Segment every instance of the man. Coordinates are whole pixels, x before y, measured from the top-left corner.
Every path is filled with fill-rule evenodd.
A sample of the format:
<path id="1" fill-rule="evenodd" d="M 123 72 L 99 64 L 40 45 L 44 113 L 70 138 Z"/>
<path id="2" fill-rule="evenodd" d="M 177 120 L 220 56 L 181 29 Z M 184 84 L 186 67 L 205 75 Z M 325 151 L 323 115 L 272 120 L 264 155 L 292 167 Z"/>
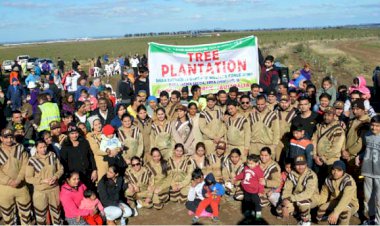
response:
<path id="1" fill-rule="evenodd" d="M 259 84 L 255 83 L 254 82 L 251 86 L 251 91 L 250 96 L 251 106 L 256 107 L 256 99 L 259 94 L 260 96 L 260 88 Z"/>
<path id="2" fill-rule="evenodd" d="M 170 103 L 169 97 L 169 93 L 166 91 L 161 91 L 159 95 L 159 107 L 161 107 L 165 109 L 166 114 L 168 113 L 169 109 L 169 101 Z"/>
<path id="3" fill-rule="evenodd" d="M 29 140 L 34 138 L 34 130 L 33 126 L 31 122 L 26 120 L 22 117 L 22 112 L 17 110 L 12 112 L 12 117 L 10 122 L 8 123 L 6 128 L 13 130 L 15 129 L 15 125 L 21 124 L 24 128 L 24 133 L 25 133 L 24 137 Z"/>
<path id="4" fill-rule="evenodd" d="M 16 219 L 16 205 L 17 207 L 20 221 L 22 225 L 27 225 L 34 224 L 32 218 L 32 211 L 31 213 L 32 205 L 30 195 L 27 187 L 25 183 L 25 171 L 28 161 L 28 154 L 24 151 L 24 147 L 20 144 L 15 144 L 13 131 L 9 129 L 3 129 L 1 133 L 0 156 L 0 190 L 2 191 L 0 197 L 0 210 L 4 224 L 11 225 L 17 224 Z"/>
<path id="5" fill-rule="evenodd" d="M 353 102 L 351 106 L 352 106 L 352 111 L 355 117 L 352 121 L 351 119 L 348 129 L 346 143 L 345 148 L 342 152 L 342 158 L 351 163 L 350 166 L 354 167 L 354 160 L 357 155 L 362 149 L 363 145 L 363 141 L 362 139 L 364 135 L 370 128 L 370 121 L 371 119 L 365 110 L 364 101 L 360 99 Z"/>
<path id="6" fill-rule="evenodd" d="M 351 91 L 350 98 L 345 101 L 344 108 L 344 114 L 348 117 L 350 117 L 352 112 L 351 113 L 352 108 L 351 107 L 351 103 L 356 100 L 361 99 L 363 98 L 363 94 L 358 90 Z M 369 100 L 364 100 L 364 102 L 365 108 L 369 116 L 372 117 L 376 115 L 377 115 L 374 109 L 370 104 Z"/>
<path id="7" fill-rule="evenodd" d="M 65 64 L 63 60 L 59 57 L 58 58 L 57 65 L 60 72 L 62 75 L 65 71 L 64 70 Z"/>
<path id="8" fill-rule="evenodd" d="M 89 95 L 93 96 L 93 97 L 97 98 L 98 92 L 99 94 L 99 90 L 101 83 L 101 79 L 99 78 L 94 78 L 93 82 L 91 86 L 88 90 Z M 85 78 L 80 79 L 83 80 L 85 80 Z M 79 90 L 79 87 L 78 88 Z"/>
<path id="9" fill-rule="evenodd" d="M 8 103 L 11 107 L 12 111 L 20 109 L 22 105 L 23 99 L 25 99 L 26 94 L 24 89 L 23 88 L 20 84 L 18 79 L 17 78 L 13 78 L 11 82 L 11 85 L 9 85 L 6 95 L 7 100 L 8 98 L 7 105 Z"/>
<path id="10" fill-rule="evenodd" d="M 315 130 L 317 122 L 316 120 L 318 116 L 318 114 L 312 111 L 311 110 L 311 105 L 310 100 L 308 97 L 302 96 L 299 100 L 299 108 L 300 114 L 295 117 L 292 121 L 292 125 L 299 124 L 301 124 L 304 128 L 306 133 L 306 137 L 310 139 L 311 139 L 312 136 Z"/>
<path id="11" fill-rule="evenodd" d="M 357 197 L 357 189 L 355 181 L 350 175 L 346 173 L 346 166 L 344 162 L 340 160 L 334 162 L 331 173 L 324 183 L 321 190 L 319 198 L 319 206 L 316 219 L 321 222 L 325 217 L 330 225 L 334 225 L 339 223 L 339 225 L 349 225 L 350 223 L 351 216 L 357 212 L 359 208 L 359 203 Z M 328 216 L 325 215 L 327 212 Z"/>
<path id="12" fill-rule="evenodd" d="M 129 78 L 128 77 L 128 73 L 123 73 L 122 78 L 122 80 L 118 83 L 117 96 L 117 97 L 121 99 L 121 103 L 124 104 L 128 104 L 130 103 L 132 98 L 134 95 L 133 85 Z"/>
<path id="13" fill-rule="evenodd" d="M 186 87 L 182 87 L 181 92 L 181 101 L 180 101 L 182 105 L 188 106 L 188 104 L 191 99 L 189 96 L 189 91 L 188 86 L 184 86 Z"/>
<path id="14" fill-rule="evenodd" d="M 295 108 L 298 108 L 299 107 L 299 103 L 297 90 L 293 89 L 290 89 L 289 91 L 289 95 L 291 103 L 291 106 Z"/>
<path id="15" fill-rule="evenodd" d="M 249 114 L 251 113 L 253 108 L 252 108 L 249 96 L 247 95 L 242 95 L 240 98 L 240 102 L 239 113 L 242 115 L 244 115 L 244 117 L 249 118 Z"/>
<path id="16" fill-rule="evenodd" d="M 76 112 L 74 114 L 74 122 L 77 123 L 86 123 L 87 119 L 87 112 L 85 103 L 81 101 L 77 101 L 79 102 L 76 102 Z"/>
<path id="17" fill-rule="evenodd" d="M 178 114 L 177 114 L 176 110 L 179 105 L 181 105 L 180 100 L 181 95 L 179 91 L 175 90 L 173 91 L 172 92 L 170 98 L 170 102 L 168 107 L 168 111 L 166 113 L 168 117 L 169 120 L 174 120 L 178 118 Z"/>
<path id="18" fill-rule="evenodd" d="M 201 97 L 201 87 L 198 85 L 194 85 L 191 87 L 192 99 L 189 103 L 193 102 L 196 103 L 199 110 L 200 111 L 204 110 L 207 104 L 205 103 L 207 102 L 205 98 Z"/>
<path id="19" fill-rule="evenodd" d="M 134 72 L 134 77 L 137 78 L 138 76 L 138 68 L 139 60 L 135 54 L 133 57 L 133 59 L 132 57 L 129 61 Z"/>
<path id="20" fill-rule="evenodd" d="M 250 113 L 248 120 L 250 124 L 250 154 L 254 154 L 258 155 L 263 147 L 269 147 L 273 153 L 273 158 L 275 158 L 275 151 L 278 144 L 280 140 L 280 136 L 279 121 L 276 113 L 268 109 L 266 102 L 265 96 L 259 95 L 257 99 L 255 111 Z"/>
<path id="21" fill-rule="evenodd" d="M 278 191 L 278 188 L 281 184 L 281 169 L 278 163 L 271 158 L 272 153 L 269 147 L 265 147 L 260 150 L 260 159 L 261 161 L 260 166 L 264 173 L 264 178 L 260 179 L 259 183 L 264 186 L 265 191 L 264 195 L 260 197 L 262 207 L 268 206 L 271 204 L 276 207 L 280 198 L 280 191 Z"/>
<path id="22" fill-rule="evenodd" d="M 50 130 L 49 124 L 53 121 L 60 121 L 60 110 L 57 104 L 55 103 L 49 102 L 48 98 L 46 94 L 40 94 L 37 99 L 39 104 L 36 110 L 36 112 L 34 116 L 34 127 L 38 130 L 36 131 L 40 132 L 44 130 Z"/>
<path id="23" fill-rule="evenodd" d="M 297 113 L 297 109 L 293 108 L 290 104 L 290 99 L 288 95 L 282 95 L 277 110 L 275 111 L 279 119 L 279 122 L 280 140 L 275 151 L 276 155 L 275 157 L 276 161 L 280 161 L 281 155 L 284 148 L 287 149 L 291 138 L 290 130 L 292 120 L 296 117 Z"/>
<path id="24" fill-rule="evenodd" d="M 77 71 L 78 69 L 78 67 L 80 64 L 76 59 L 75 57 L 72 62 L 72 70 Z"/>
<path id="25" fill-rule="evenodd" d="M 268 94 L 267 95 L 267 107 L 270 111 L 274 111 L 278 104 L 277 99 L 277 92 L 274 90 L 270 90 Z"/>
<path id="26" fill-rule="evenodd" d="M 219 107 L 223 114 L 225 114 L 227 111 L 227 102 L 228 98 L 227 94 L 225 90 L 219 90 L 217 94 L 217 106 Z"/>
<path id="27" fill-rule="evenodd" d="M 288 95 L 288 83 L 280 83 L 278 88 L 278 92 L 281 96 L 284 95 Z"/>
<path id="28" fill-rule="evenodd" d="M 260 81 L 260 85 L 262 88 L 264 93 L 268 93 L 270 89 L 277 89 L 278 83 L 280 78 L 278 72 L 275 70 L 274 65 L 274 57 L 270 55 L 268 55 L 265 59 L 264 63 L 261 67 Z"/>
<path id="29" fill-rule="evenodd" d="M 89 89 L 86 85 L 87 81 L 87 80 L 83 78 L 81 78 L 80 80 L 79 78 L 79 83 L 77 89 L 75 93 L 75 101 L 78 101 L 79 97 L 80 98 L 82 90 L 86 90 L 88 93 Z M 93 96 L 96 97 L 98 96 Z"/>
<path id="30" fill-rule="evenodd" d="M 233 86 L 229 88 L 228 96 L 228 100 L 231 101 L 236 101 L 240 100 L 238 98 L 239 91 L 238 87 L 234 86 Z"/>
<path id="31" fill-rule="evenodd" d="M 132 99 L 131 106 L 130 104 L 127 108 L 127 111 L 129 114 L 130 115 L 136 119 L 137 119 L 137 109 L 142 103 L 142 102 L 138 96 L 133 98 Z"/>
<path id="32" fill-rule="evenodd" d="M 223 121 L 223 113 L 221 109 L 216 106 L 216 97 L 212 94 L 207 94 L 207 105 L 205 109 L 200 113 L 199 120 L 199 126 L 206 149 L 212 154 L 216 149 L 216 145 L 222 140 L 223 140 L 226 132 L 226 126 Z"/>
<path id="33" fill-rule="evenodd" d="M 136 80 L 134 84 L 135 88 L 136 93 L 137 92 L 141 90 L 145 90 L 147 94 L 147 96 L 150 96 L 149 81 L 149 77 L 148 79 L 149 73 L 149 71 L 147 67 L 144 66 L 139 68 L 139 76 L 137 80 Z"/>
<path id="34" fill-rule="evenodd" d="M 344 110 L 344 102 L 339 100 L 336 100 L 334 104 L 334 108 L 336 109 L 336 113 L 335 115 L 336 119 L 340 122 L 340 124 L 345 131 L 347 131 L 350 119 L 350 118 L 346 116 L 343 114 Z"/>
<path id="35" fill-rule="evenodd" d="M 107 105 L 107 99 L 103 98 L 99 98 L 98 103 L 98 109 L 92 112 L 92 115 L 98 115 L 100 119 L 102 125 L 110 124 L 112 120 L 114 117 L 114 113 L 113 109 L 109 109 Z"/>
<path id="36" fill-rule="evenodd" d="M 237 105 L 238 105 L 236 101 L 228 101 L 227 108 L 229 115 L 228 119 L 226 120 L 227 132 L 226 131 L 227 149 L 228 147 L 227 156 L 233 148 L 238 148 L 242 153 L 242 158 L 244 162 L 247 157 L 249 151 L 250 137 L 250 126 L 248 120 L 243 116 L 238 113 Z"/>
<path id="37" fill-rule="evenodd" d="M 332 107 L 327 107 L 323 116 L 324 120 L 323 122 L 317 125 L 317 129 L 312 138 L 314 149 L 313 158 L 315 163 L 316 169 L 315 168 L 317 174 L 322 185 L 323 181 L 328 175 L 334 162 L 340 159 L 343 147 L 345 140 L 345 134 L 343 129 L 340 124 L 335 118 L 335 109 Z"/>
<path id="38" fill-rule="evenodd" d="M 288 218 L 293 213 L 297 207 L 301 220 L 299 224 L 302 225 L 307 226 L 311 225 L 311 219 L 310 210 L 315 207 L 318 203 L 319 190 L 318 189 L 318 181 L 317 176 L 312 170 L 308 168 L 305 156 L 301 155 L 296 157 L 294 164 L 295 164 L 295 169 L 290 172 L 284 186 L 282 196 L 282 202 L 277 209 L 277 213 L 282 217 Z"/>

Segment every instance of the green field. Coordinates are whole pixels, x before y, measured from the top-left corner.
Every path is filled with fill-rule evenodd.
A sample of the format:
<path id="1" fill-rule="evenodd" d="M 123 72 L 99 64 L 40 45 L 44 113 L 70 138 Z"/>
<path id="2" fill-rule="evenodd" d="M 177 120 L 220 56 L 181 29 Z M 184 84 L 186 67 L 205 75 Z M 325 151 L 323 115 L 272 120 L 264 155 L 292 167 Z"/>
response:
<path id="1" fill-rule="evenodd" d="M 257 35 L 260 45 L 265 45 L 280 46 L 292 42 L 303 42 L 313 40 L 329 40 L 352 39 L 370 37 L 380 37 L 380 29 L 353 29 L 343 28 L 339 29 L 336 28 L 332 29 L 296 30 L 256 31 L 252 32 L 221 33 L 219 37 L 215 35 L 199 37 L 168 36 L 164 36 L 137 38 L 125 38 L 113 40 L 107 40 L 85 41 L 65 43 L 36 44 L 17 46 L 0 46 L 0 61 L 7 59 L 15 59 L 18 55 L 27 54 L 36 57 L 48 57 L 56 61 L 58 55 L 67 62 L 75 58 L 79 59 L 82 64 L 92 57 L 96 57 L 105 53 L 109 54 L 111 58 L 120 55 L 124 55 L 138 53 L 142 54 L 147 52 L 148 42 L 155 42 L 168 44 L 183 45 L 202 44 L 225 41 L 252 35 Z"/>

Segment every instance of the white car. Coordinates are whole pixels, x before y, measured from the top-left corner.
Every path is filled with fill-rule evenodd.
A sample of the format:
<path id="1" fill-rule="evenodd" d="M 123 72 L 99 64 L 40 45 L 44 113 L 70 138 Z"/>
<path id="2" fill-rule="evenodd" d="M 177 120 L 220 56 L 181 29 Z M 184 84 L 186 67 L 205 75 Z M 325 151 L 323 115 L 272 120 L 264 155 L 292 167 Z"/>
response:
<path id="1" fill-rule="evenodd" d="M 2 71 L 7 72 L 11 72 L 12 70 L 12 66 L 13 66 L 15 62 L 12 60 L 7 60 L 3 61 L 3 62 L 1 66 Z"/>
<path id="2" fill-rule="evenodd" d="M 21 65 L 22 62 L 25 61 L 27 62 L 30 57 L 29 55 L 20 55 L 18 56 L 17 56 L 16 60 L 17 60 L 20 65 Z"/>
<path id="3" fill-rule="evenodd" d="M 33 57 L 31 58 L 29 58 L 27 64 L 27 69 L 30 70 L 33 68 L 34 68 L 35 65 L 34 64 L 37 59 L 38 58 Z"/>
<path id="4" fill-rule="evenodd" d="M 34 65 L 37 66 L 39 66 L 42 71 L 42 65 L 46 60 L 50 66 L 50 69 L 53 70 L 56 68 L 55 65 L 51 59 L 45 58 L 39 58 L 35 61 Z"/>

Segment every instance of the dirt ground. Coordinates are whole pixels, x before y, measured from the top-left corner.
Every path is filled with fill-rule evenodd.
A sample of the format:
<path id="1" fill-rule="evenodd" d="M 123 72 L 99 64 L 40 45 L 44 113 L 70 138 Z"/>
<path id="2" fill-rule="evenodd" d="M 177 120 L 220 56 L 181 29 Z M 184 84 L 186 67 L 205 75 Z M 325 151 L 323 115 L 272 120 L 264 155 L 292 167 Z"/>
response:
<path id="1" fill-rule="evenodd" d="M 221 202 L 220 217 L 220 222 L 215 223 L 210 218 L 201 218 L 199 224 L 212 225 L 234 225 L 245 224 L 280 225 L 293 225 L 297 224 L 297 220 L 291 216 L 288 220 L 279 219 L 271 213 L 271 209 L 269 207 L 262 209 L 263 221 L 255 221 L 252 219 L 244 219 L 240 209 L 241 202 L 231 200 L 227 197 L 224 197 Z M 140 209 L 137 217 L 129 218 L 128 224 L 135 225 L 187 225 L 192 224 L 192 216 L 189 216 L 184 204 L 169 202 L 162 210 L 148 209 Z M 358 218 L 352 216 L 351 223 L 353 225 L 357 225 L 361 223 Z M 328 224 L 326 221 L 319 223 L 324 225 Z"/>

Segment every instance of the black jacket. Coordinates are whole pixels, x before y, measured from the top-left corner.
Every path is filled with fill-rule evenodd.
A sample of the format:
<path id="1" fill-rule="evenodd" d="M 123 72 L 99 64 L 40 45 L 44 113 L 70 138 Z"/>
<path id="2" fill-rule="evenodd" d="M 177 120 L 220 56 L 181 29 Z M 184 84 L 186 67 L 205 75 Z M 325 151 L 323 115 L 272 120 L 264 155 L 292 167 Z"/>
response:
<path id="1" fill-rule="evenodd" d="M 136 80 L 134 86 L 135 84 L 135 90 L 137 94 L 140 90 L 145 90 L 147 94 L 148 98 L 150 96 L 149 87 L 149 77 L 148 79 L 147 77 L 145 82 L 138 79 Z"/>
<path id="2" fill-rule="evenodd" d="M 129 79 L 126 81 L 120 81 L 119 85 L 118 86 L 118 92 L 119 94 L 118 98 L 121 98 L 123 100 L 130 100 L 134 94 L 133 86 Z"/>
<path id="3" fill-rule="evenodd" d="M 112 119 L 115 117 L 114 110 L 109 108 L 108 109 L 107 117 L 106 118 L 102 118 L 104 117 L 100 114 L 100 111 L 98 107 L 97 109 L 92 112 L 91 115 L 97 115 L 100 119 L 101 123 L 103 126 L 107 124 L 111 124 Z"/>
<path id="4" fill-rule="evenodd" d="M 119 202 L 123 202 L 122 197 L 124 197 L 124 192 L 127 188 L 127 184 L 124 184 L 124 179 L 120 176 L 117 177 L 115 182 L 112 180 L 107 178 L 107 175 L 104 175 L 98 184 L 98 192 L 100 200 L 104 207 L 113 206 L 119 206 Z"/>

